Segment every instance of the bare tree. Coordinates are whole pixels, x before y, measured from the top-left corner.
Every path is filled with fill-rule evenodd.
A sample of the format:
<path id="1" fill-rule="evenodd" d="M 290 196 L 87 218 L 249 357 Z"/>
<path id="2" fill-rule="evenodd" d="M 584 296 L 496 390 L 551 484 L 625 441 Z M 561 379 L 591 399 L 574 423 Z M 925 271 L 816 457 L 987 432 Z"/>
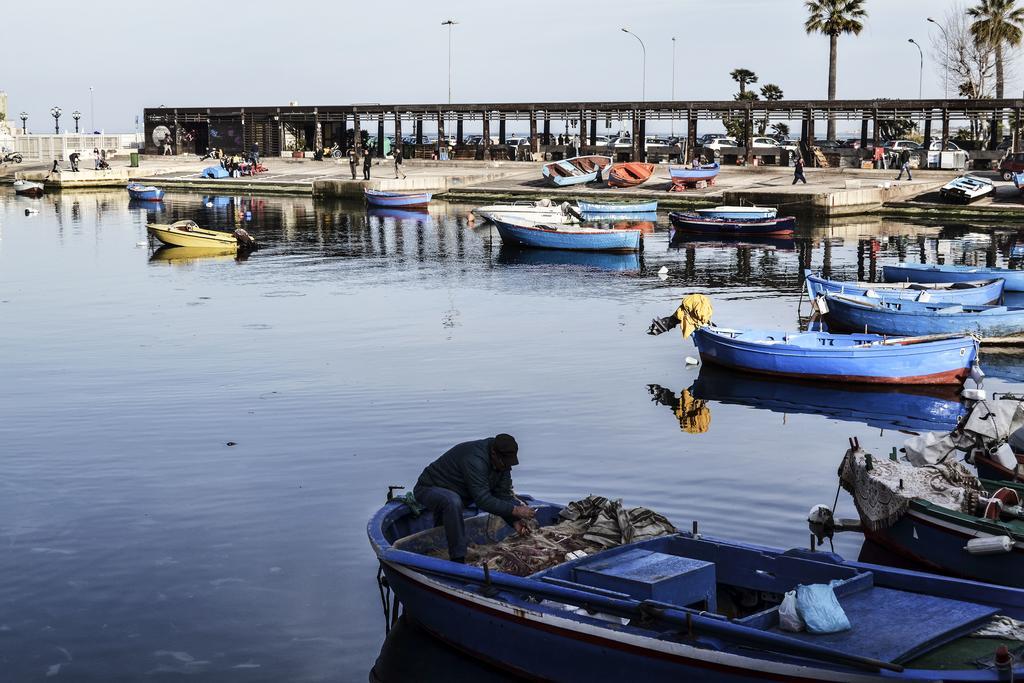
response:
<path id="1" fill-rule="evenodd" d="M 960 4 L 949 9 L 939 24 L 946 32 L 932 35 L 931 45 L 934 59 L 940 66 L 940 73 L 944 79 L 948 78 L 952 91 L 961 97 L 969 99 L 991 99 L 995 93 L 995 51 L 991 44 L 976 41 L 970 29 L 971 23 L 964 6 Z M 990 123 L 981 116 L 971 116 L 968 136 L 971 141 L 977 143 L 987 138 Z"/>

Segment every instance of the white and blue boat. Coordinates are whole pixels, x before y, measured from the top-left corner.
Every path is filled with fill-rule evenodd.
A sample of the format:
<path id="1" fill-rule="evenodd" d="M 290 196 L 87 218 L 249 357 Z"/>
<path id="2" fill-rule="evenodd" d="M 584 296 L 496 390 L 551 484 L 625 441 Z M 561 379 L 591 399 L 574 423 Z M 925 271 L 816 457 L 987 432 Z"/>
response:
<path id="1" fill-rule="evenodd" d="M 714 180 L 720 172 L 720 165 L 717 162 L 700 166 L 697 169 L 690 166 L 669 166 L 669 172 L 673 187 L 692 185 L 698 182 L 703 181 L 713 184 Z"/>
<path id="2" fill-rule="evenodd" d="M 898 282 L 886 283 L 836 281 L 816 275 L 806 268 L 804 272 L 806 290 L 811 300 L 829 293 L 849 294 L 855 296 L 874 296 L 887 299 L 897 299 L 935 303 L 939 302 L 978 305 L 992 304 L 1001 300 L 1005 281 L 1000 278 L 996 279 L 947 283 L 935 283 L 929 284 Z"/>
<path id="3" fill-rule="evenodd" d="M 556 186 L 564 186 L 589 183 L 596 180 L 599 172 L 604 170 L 612 164 L 612 158 L 608 156 L 594 155 L 574 157 L 545 164 L 542 168 L 542 175 Z"/>
<path id="4" fill-rule="evenodd" d="M 771 207 L 743 206 L 717 206 L 719 207 L 698 209 L 694 212 L 704 218 L 724 219 L 732 221 L 760 221 L 772 219 L 777 216 L 777 208 Z"/>
<path id="5" fill-rule="evenodd" d="M 140 201 L 161 201 L 164 195 L 164 190 L 153 186 L 145 186 L 139 183 L 131 183 L 126 186 L 130 199 Z"/>
<path id="6" fill-rule="evenodd" d="M 888 282 L 946 283 L 972 281 L 1001 278 L 1005 280 L 1004 290 L 1008 292 L 1024 291 L 1024 271 L 997 267 L 984 267 L 948 264 L 919 264 L 902 262 L 896 265 L 883 265 L 883 279 Z"/>
<path id="7" fill-rule="evenodd" d="M 648 214 L 657 211 L 658 201 L 639 202 L 602 203 L 590 202 L 579 200 L 577 204 L 579 211 L 584 214 L 597 213 L 606 213 L 619 215 L 636 214 Z"/>
<path id="8" fill-rule="evenodd" d="M 405 207 L 424 206 L 428 205 L 432 197 L 432 193 L 411 193 L 389 192 L 380 191 L 364 188 L 364 195 L 366 202 L 372 206 L 385 207 Z"/>
<path id="9" fill-rule="evenodd" d="M 875 334 L 909 336 L 944 334 L 970 334 L 984 338 L 1011 337 L 1024 334 L 1024 307 L 969 305 L 942 302 L 936 303 L 923 303 L 905 300 L 877 298 L 831 293 L 824 298 L 828 309 L 824 317 L 830 328 L 870 332 Z"/>
<path id="10" fill-rule="evenodd" d="M 368 523 L 368 537 L 380 566 L 378 577 L 386 617 L 400 605 L 404 617 L 465 653 L 532 680 L 640 680 L 653 682 L 774 680 L 801 683 L 828 681 L 996 681 L 1010 675 L 976 663 L 992 659 L 1002 641 L 971 636 L 998 617 L 1024 618 L 1024 591 L 847 560 L 832 553 L 793 549 L 787 551 L 691 533 L 672 533 L 597 551 L 522 577 L 446 560 L 444 532 L 428 513 L 416 516 L 404 502 L 391 501 L 375 513 Z M 798 586 L 830 584 L 850 628 L 827 634 L 783 631 L 779 615 L 783 596 Z M 510 535 L 507 525 L 495 530 L 488 514 L 467 512 L 464 523 L 471 543 L 489 545 Z M 561 522 L 562 506 L 522 496 L 543 528 Z"/>
<path id="11" fill-rule="evenodd" d="M 957 335 L 940 338 L 889 340 L 877 334 L 838 334 L 820 331 L 794 332 L 775 330 L 736 330 L 702 326 L 694 332 L 693 337 L 702 361 L 758 374 L 824 381 L 882 384 L 962 384 L 978 351 L 977 342 L 970 337 Z"/>
<path id="12" fill-rule="evenodd" d="M 642 246 L 642 232 L 636 229 L 609 229 L 580 226 L 533 223 L 524 219 L 516 218 L 516 222 L 509 222 L 493 216 L 492 220 L 505 244 L 534 248 L 558 249 L 584 251 L 633 252 L 640 250 Z"/>

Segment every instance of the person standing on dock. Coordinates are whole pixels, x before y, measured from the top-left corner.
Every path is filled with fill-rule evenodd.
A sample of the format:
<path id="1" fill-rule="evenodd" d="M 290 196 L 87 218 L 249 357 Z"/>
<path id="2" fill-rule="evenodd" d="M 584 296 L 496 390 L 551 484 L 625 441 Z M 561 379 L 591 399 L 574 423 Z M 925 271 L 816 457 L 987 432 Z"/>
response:
<path id="1" fill-rule="evenodd" d="M 372 154 L 368 148 L 364 150 L 363 159 L 363 176 L 364 180 L 370 180 L 371 176 Z"/>
<path id="2" fill-rule="evenodd" d="M 509 434 L 499 434 L 494 437 L 461 443 L 454 446 L 425 468 L 419 477 L 413 491 L 415 499 L 434 514 L 435 525 L 444 527 L 448 545 L 449 559 L 454 562 L 465 563 L 467 542 L 463 513 L 466 506 L 473 503 L 481 510 L 501 517 L 521 535 L 529 533 L 527 522 L 535 516 L 535 511 L 514 496 L 512 487 L 511 468 L 519 463 L 517 441 Z"/>
<path id="3" fill-rule="evenodd" d="M 805 165 L 802 156 L 797 155 L 794 170 L 794 178 L 792 184 L 795 185 L 798 181 L 802 181 L 806 186 L 807 182 L 804 172 Z"/>
<path id="4" fill-rule="evenodd" d="M 405 180 L 406 175 L 402 169 L 403 161 L 403 154 L 401 144 L 397 143 L 393 149 L 393 153 L 395 173 L 395 179 L 401 178 Z"/>
<path id="5" fill-rule="evenodd" d="M 351 177 L 354 181 L 356 178 L 356 170 L 358 162 L 358 157 L 356 151 L 354 147 L 350 147 L 347 151 L 348 160 L 350 165 Z"/>
<path id="6" fill-rule="evenodd" d="M 80 152 L 74 151 L 69 156 L 69 161 L 72 172 L 79 172 L 78 163 L 80 156 Z"/>
<path id="7" fill-rule="evenodd" d="M 899 174 L 896 178 L 896 180 L 901 180 L 904 172 L 904 170 L 907 174 L 908 180 L 913 180 L 910 167 L 910 154 L 909 150 L 905 149 L 900 154 L 899 158 L 901 165 Z"/>
<path id="8" fill-rule="evenodd" d="M 163 155 L 173 155 L 172 143 L 172 139 L 169 133 L 166 133 L 163 139 Z"/>
<path id="9" fill-rule="evenodd" d="M 94 170 L 99 170 L 100 166 L 100 154 L 98 148 L 94 148 L 93 152 L 94 164 Z"/>
<path id="10" fill-rule="evenodd" d="M 253 142 L 250 152 L 251 160 L 254 166 L 259 163 L 259 146 L 258 142 Z"/>

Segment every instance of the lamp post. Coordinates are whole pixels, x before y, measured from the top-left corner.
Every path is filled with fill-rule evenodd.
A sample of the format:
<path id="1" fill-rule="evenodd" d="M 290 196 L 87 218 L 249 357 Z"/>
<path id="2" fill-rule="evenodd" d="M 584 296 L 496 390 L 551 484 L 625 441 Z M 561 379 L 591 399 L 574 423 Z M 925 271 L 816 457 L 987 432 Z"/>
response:
<path id="1" fill-rule="evenodd" d="M 92 133 L 96 130 L 95 124 L 94 113 L 94 87 L 90 85 L 89 89 L 90 93 L 90 127 Z"/>
<path id="2" fill-rule="evenodd" d="M 671 98 L 674 103 L 675 99 L 675 78 L 676 46 L 676 37 L 671 37 L 672 45 L 672 71 L 671 94 Z M 674 138 L 674 111 L 670 124 L 670 136 Z"/>
<path id="3" fill-rule="evenodd" d="M 27 124 L 26 124 L 28 116 L 27 112 L 22 111 L 19 116 L 22 121 L 23 127 L 23 135 L 27 133 Z"/>
<path id="4" fill-rule="evenodd" d="M 451 19 L 449 19 L 441 23 L 442 26 L 448 26 L 448 48 L 448 103 L 451 104 L 452 100 L 452 28 L 459 23 Z"/>
<path id="5" fill-rule="evenodd" d="M 645 90 L 646 86 L 646 50 L 643 41 L 633 32 L 626 28 L 622 28 L 621 30 L 626 33 L 631 35 L 640 42 L 642 49 L 642 101 L 645 102 L 646 98 Z"/>
<path id="6" fill-rule="evenodd" d="M 51 108 L 50 112 L 55 121 L 55 134 L 59 134 L 59 119 L 63 110 L 58 106 L 55 106 Z"/>
<path id="7" fill-rule="evenodd" d="M 920 60 L 919 75 L 919 101 L 922 97 L 923 71 L 923 51 L 920 45 L 911 37 L 907 42 L 916 46 L 919 51 Z"/>
<path id="8" fill-rule="evenodd" d="M 77 110 L 72 112 L 72 117 L 75 121 L 75 133 L 77 134 L 80 132 L 79 127 L 79 121 L 81 117 L 81 113 Z"/>
<path id="9" fill-rule="evenodd" d="M 933 18 L 928 16 L 927 21 L 934 24 L 939 28 L 943 35 L 945 40 L 945 54 L 943 67 L 944 77 L 944 99 L 948 99 L 948 83 L 949 61 L 949 37 L 946 29 Z"/>

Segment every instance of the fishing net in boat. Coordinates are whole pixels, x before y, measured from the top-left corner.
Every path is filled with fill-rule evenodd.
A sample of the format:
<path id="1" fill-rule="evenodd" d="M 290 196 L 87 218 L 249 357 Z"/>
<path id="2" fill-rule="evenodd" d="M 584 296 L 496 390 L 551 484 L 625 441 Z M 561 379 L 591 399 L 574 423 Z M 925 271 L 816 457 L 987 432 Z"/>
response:
<path id="1" fill-rule="evenodd" d="M 851 494 L 862 522 L 869 530 L 876 531 L 890 527 L 904 515 L 912 500 L 918 498 L 940 506 L 963 512 L 972 512 L 977 502 L 977 494 L 982 491 L 980 483 L 967 467 L 958 461 L 951 460 L 932 465 L 917 467 L 905 462 L 875 458 L 858 448 L 847 451 L 839 468 L 839 476 L 842 487 Z"/>
<path id="2" fill-rule="evenodd" d="M 467 563 L 519 576 L 526 576 L 565 562 L 567 553 L 580 551 L 590 554 L 615 546 L 673 533 L 677 529 L 663 516 L 645 507 L 625 508 L 620 501 L 592 495 L 570 503 L 560 512 L 561 521 L 557 524 L 540 527 L 534 525 L 529 536 L 512 535 L 497 543 L 484 545 L 472 545 L 468 548 Z M 502 524 L 500 518 L 494 517 L 492 522 Z"/>

